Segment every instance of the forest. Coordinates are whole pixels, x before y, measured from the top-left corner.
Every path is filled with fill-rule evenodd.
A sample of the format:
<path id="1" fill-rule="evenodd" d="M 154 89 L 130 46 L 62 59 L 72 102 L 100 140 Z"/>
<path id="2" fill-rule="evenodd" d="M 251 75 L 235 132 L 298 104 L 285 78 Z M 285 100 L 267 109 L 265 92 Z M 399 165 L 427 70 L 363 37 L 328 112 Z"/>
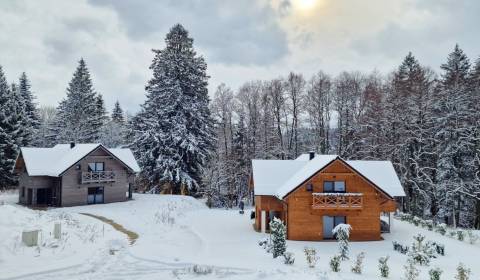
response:
<path id="1" fill-rule="evenodd" d="M 117 101 L 111 113 L 107 112 L 102 95 L 95 90 L 86 60 L 80 59 L 64 97 L 57 105 L 37 104 L 29 79 L 24 72 L 16 83 L 8 83 L 0 67 L 0 188 L 15 187 L 16 178 L 12 170 L 20 146 L 50 147 L 58 143 L 75 142 L 100 142 L 109 147 L 131 147 L 142 169 L 138 182 L 146 191 L 190 194 L 205 197 L 211 207 L 234 207 L 242 200 L 252 202 L 248 184 L 252 159 L 293 159 L 303 153 L 314 151 L 321 154 L 336 154 L 345 159 L 391 160 L 408 195 L 403 201 L 403 211 L 427 219 L 467 228 L 480 228 L 480 58 L 471 61 L 457 44 L 439 65 L 439 69 L 433 69 L 423 64 L 409 52 L 390 73 L 347 71 L 332 75 L 326 68 L 309 77 L 294 71 L 274 79 L 247 81 L 236 90 L 222 83 L 214 92 L 208 93 L 207 59 L 195 52 L 192 39 L 182 25 L 175 25 L 165 37 L 165 49 L 155 50 L 151 66 L 152 76 L 145 87 L 146 101 L 134 115 L 126 114 Z"/>

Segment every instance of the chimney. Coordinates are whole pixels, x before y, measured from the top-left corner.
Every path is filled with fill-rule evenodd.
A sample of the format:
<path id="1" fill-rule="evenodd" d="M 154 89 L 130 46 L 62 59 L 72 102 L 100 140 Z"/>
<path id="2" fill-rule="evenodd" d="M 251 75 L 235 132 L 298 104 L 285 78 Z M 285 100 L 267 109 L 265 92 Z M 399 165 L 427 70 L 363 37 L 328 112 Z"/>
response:
<path id="1" fill-rule="evenodd" d="M 70 144 L 70 148 L 73 149 L 75 146 L 75 142 L 71 142 Z"/>
<path id="2" fill-rule="evenodd" d="M 309 154 L 309 160 L 312 160 L 315 156 L 315 152 L 314 151 L 310 151 Z"/>

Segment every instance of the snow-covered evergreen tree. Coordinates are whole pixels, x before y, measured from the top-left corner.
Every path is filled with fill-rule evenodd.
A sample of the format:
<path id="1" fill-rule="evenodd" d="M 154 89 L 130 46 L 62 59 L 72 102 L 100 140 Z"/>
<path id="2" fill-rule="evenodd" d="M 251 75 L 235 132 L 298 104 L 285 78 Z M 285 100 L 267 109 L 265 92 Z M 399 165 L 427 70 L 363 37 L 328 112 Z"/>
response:
<path id="1" fill-rule="evenodd" d="M 102 118 L 106 115 L 99 108 L 99 99 L 93 87 L 91 77 L 85 61 L 81 58 L 66 91 L 67 95 L 60 103 L 58 107 L 53 129 L 56 134 L 56 143 L 63 143 L 74 142 L 83 143 L 94 143 L 98 141 L 104 121 Z"/>
<path id="2" fill-rule="evenodd" d="M 117 123 L 125 123 L 125 121 L 124 112 L 120 105 L 119 101 L 116 101 L 111 115 L 111 120 Z"/>
<path id="3" fill-rule="evenodd" d="M 342 261 L 343 260 L 348 260 L 349 258 L 349 238 L 351 227 L 349 224 L 338 224 L 332 231 L 332 232 L 335 236 L 338 242 L 339 250 L 339 255 Z"/>
<path id="4" fill-rule="evenodd" d="M 270 228 L 273 248 L 272 252 L 274 258 L 281 256 L 286 252 L 286 227 L 283 222 L 279 219 L 275 217 L 274 218 L 270 223 Z"/>
<path id="5" fill-rule="evenodd" d="M 13 169 L 18 150 L 18 145 L 17 140 L 20 133 L 20 125 L 18 122 L 18 115 L 16 111 L 16 105 L 12 97 L 13 97 L 7 81 L 6 80 L 2 67 L 0 65 L 0 189 L 10 187 L 15 184 L 16 179 L 13 173 Z"/>
<path id="6" fill-rule="evenodd" d="M 468 90 L 470 64 L 467 57 L 457 44 L 454 50 L 449 56 L 446 63 L 441 66 L 443 71 L 439 94 L 435 104 L 436 114 L 436 137 L 438 141 L 438 160 L 437 164 L 438 182 L 437 195 L 439 202 L 439 210 L 437 214 L 437 218 L 450 224 L 468 227 L 473 225 L 472 215 L 459 215 L 473 210 L 472 199 L 469 195 L 474 178 L 474 160 L 472 132 L 472 118 L 474 114 L 471 104 L 471 97 Z"/>
<path id="7" fill-rule="evenodd" d="M 155 56 L 150 68 L 153 72 L 153 76 L 146 86 L 147 98 L 140 111 L 133 119 L 131 123 L 129 133 L 133 139 L 131 146 L 142 168 L 144 174 L 150 182 L 151 186 L 160 186 L 167 191 L 178 193 L 198 188 L 202 169 L 211 153 L 215 137 L 213 130 L 213 122 L 208 106 L 209 102 L 207 84 L 206 64 L 204 58 L 197 55 L 193 47 L 193 39 L 188 36 L 188 31 L 178 23 L 170 31 L 165 38 L 166 46 L 163 50 L 154 50 Z"/>
<path id="8" fill-rule="evenodd" d="M 22 146 L 38 145 L 38 137 L 35 137 L 37 132 L 40 127 L 40 119 L 39 112 L 37 106 L 35 102 L 35 97 L 31 90 L 31 84 L 25 72 L 23 72 L 19 79 L 18 87 L 19 95 L 21 96 L 23 105 L 23 113 L 25 116 L 26 121 L 24 129 L 25 131 L 24 139 L 22 141 Z"/>

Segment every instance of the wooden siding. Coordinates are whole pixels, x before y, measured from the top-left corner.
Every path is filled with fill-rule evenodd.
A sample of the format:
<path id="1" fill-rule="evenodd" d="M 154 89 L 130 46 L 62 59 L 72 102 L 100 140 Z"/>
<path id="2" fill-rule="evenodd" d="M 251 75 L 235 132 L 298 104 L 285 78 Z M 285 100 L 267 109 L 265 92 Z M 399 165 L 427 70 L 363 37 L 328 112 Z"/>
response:
<path id="1" fill-rule="evenodd" d="M 381 193 L 371 184 L 352 170 L 340 160 L 336 160 L 319 173 L 314 176 L 287 196 L 286 200 L 288 205 L 288 228 L 287 230 L 288 238 L 292 240 L 323 240 L 323 216 L 346 216 L 346 222 L 352 226 L 351 240 L 377 240 L 381 239 L 380 232 L 380 213 L 382 209 L 380 207 L 381 202 L 390 200 Z M 312 193 L 306 190 L 307 184 L 313 183 L 313 192 L 323 192 L 323 181 L 345 181 L 346 193 L 363 193 L 363 209 L 355 211 L 349 211 L 338 209 L 312 209 Z"/>
<path id="2" fill-rule="evenodd" d="M 62 176 L 62 206 L 70 206 L 83 205 L 87 204 L 88 188 L 91 187 L 104 187 L 104 203 L 118 202 L 127 200 L 126 194 L 128 191 L 128 184 L 132 181 L 133 174 L 129 174 L 127 168 L 120 162 L 109 155 L 106 151 L 101 148 L 98 148 L 80 161 L 68 169 Z M 93 162 L 103 162 L 106 171 L 114 171 L 116 174 L 116 178 L 114 182 L 81 184 L 81 172 L 85 172 L 88 171 L 88 164 Z M 77 169 L 77 165 L 80 165 L 80 169 Z"/>
<path id="3" fill-rule="evenodd" d="M 395 201 L 387 196 L 362 176 L 358 174 L 341 160 L 337 159 L 294 190 L 284 198 L 284 202 L 273 196 L 255 196 L 255 208 L 256 212 L 255 227 L 258 231 L 260 228 L 261 211 L 282 211 L 282 216 L 287 225 L 287 237 L 291 240 L 297 240 L 314 241 L 323 240 L 323 216 L 346 216 L 346 222 L 352 226 L 352 230 L 350 238 L 353 241 L 362 241 L 381 240 L 380 223 L 380 212 L 394 212 L 397 206 Z M 323 181 L 344 181 L 347 193 L 362 193 L 362 207 L 359 209 L 343 209 L 339 208 L 331 209 L 320 209 L 312 207 L 313 203 L 313 197 L 312 193 L 319 193 L 323 192 Z M 307 191 L 307 184 L 313 184 L 313 191 Z"/>

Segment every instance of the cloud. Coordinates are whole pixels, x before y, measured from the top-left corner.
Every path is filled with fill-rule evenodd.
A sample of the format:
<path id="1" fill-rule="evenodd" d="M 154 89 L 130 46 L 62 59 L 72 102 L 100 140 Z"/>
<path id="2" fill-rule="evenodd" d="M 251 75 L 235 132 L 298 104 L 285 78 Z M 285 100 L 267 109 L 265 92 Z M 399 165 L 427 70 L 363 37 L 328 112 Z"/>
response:
<path id="1" fill-rule="evenodd" d="M 179 23 L 183 24 L 195 39 L 196 46 L 203 51 L 210 62 L 240 65 L 266 65 L 277 61 L 288 54 L 286 35 L 278 22 L 276 13 L 269 4 L 254 0 L 230 1 L 197 0 L 181 1 L 161 1 L 141 0 L 137 1 L 93 0 L 91 4 L 114 8 L 127 28 L 129 36 L 134 40 L 142 39 L 146 37 L 153 37 L 162 38 L 174 24 Z"/>

